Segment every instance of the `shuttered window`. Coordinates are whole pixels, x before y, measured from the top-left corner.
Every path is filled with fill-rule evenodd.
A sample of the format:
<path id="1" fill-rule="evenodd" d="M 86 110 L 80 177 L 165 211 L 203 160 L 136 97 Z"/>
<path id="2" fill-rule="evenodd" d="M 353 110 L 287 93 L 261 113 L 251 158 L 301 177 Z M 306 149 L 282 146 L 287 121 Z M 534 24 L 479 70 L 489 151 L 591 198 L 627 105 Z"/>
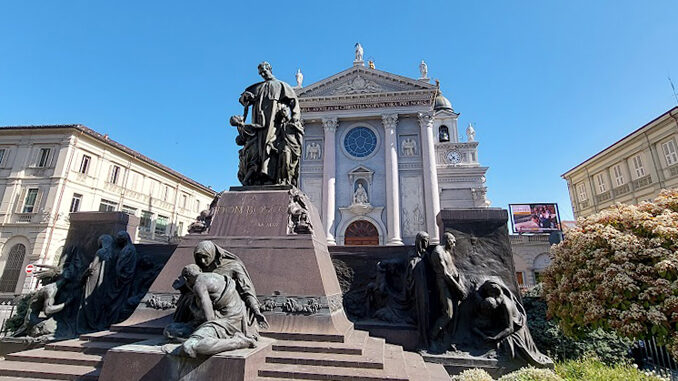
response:
<path id="1" fill-rule="evenodd" d="M 20 275 L 22 270 L 26 249 L 23 244 L 17 244 L 12 247 L 6 260 L 4 269 L 0 278 L 0 292 L 15 292 Z"/>

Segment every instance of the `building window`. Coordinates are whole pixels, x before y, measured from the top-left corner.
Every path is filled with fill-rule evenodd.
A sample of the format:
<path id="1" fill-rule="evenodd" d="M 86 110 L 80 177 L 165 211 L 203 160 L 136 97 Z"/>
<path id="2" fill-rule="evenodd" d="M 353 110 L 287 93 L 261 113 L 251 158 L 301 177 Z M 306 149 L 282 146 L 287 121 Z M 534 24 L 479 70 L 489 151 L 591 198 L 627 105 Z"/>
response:
<path id="1" fill-rule="evenodd" d="M 79 173 L 86 174 L 88 173 L 89 166 L 91 161 L 91 157 L 87 155 L 83 155 L 80 166 L 79 171 Z"/>
<path id="2" fill-rule="evenodd" d="M 99 211 L 102 212 L 108 212 L 115 211 L 117 208 L 118 204 L 115 202 L 103 199 L 102 199 L 99 207 Z"/>
<path id="3" fill-rule="evenodd" d="M 186 209 L 187 205 L 187 201 L 188 197 L 186 194 L 182 194 L 182 198 L 181 207 L 182 209 Z"/>
<path id="4" fill-rule="evenodd" d="M 113 184 L 117 184 L 119 179 L 120 171 L 121 168 L 117 165 L 112 165 L 111 168 L 109 179 L 109 183 Z"/>
<path id="5" fill-rule="evenodd" d="M 525 285 L 524 282 L 523 272 L 516 272 L 516 279 L 519 286 L 523 286 Z"/>
<path id="6" fill-rule="evenodd" d="M 163 201 L 168 201 L 168 200 L 170 196 L 170 190 L 168 185 L 164 184 L 163 183 L 162 190 L 162 197 Z"/>
<path id="7" fill-rule="evenodd" d="M 155 230 L 154 230 L 156 235 L 163 235 L 163 236 L 167 234 L 168 219 L 169 218 L 164 216 L 158 215 L 156 221 L 155 226 Z"/>
<path id="8" fill-rule="evenodd" d="M 5 156 L 6 150 L 7 149 L 0 149 L 0 166 L 2 166 L 3 160 Z"/>
<path id="9" fill-rule="evenodd" d="M 71 203 L 69 210 L 72 213 L 80 211 L 80 207 L 82 199 L 82 195 L 80 194 L 74 194 Z"/>
<path id="10" fill-rule="evenodd" d="M 137 209 L 133 207 L 127 205 L 123 205 L 121 211 L 129 215 L 136 215 Z"/>
<path id="11" fill-rule="evenodd" d="M 44 168 L 42 167 L 47 167 L 49 163 L 49 158 L 51 149 L 49 148 L 41 148 L 39 152 L 37 164 L 36 166 L 39 167 Z"/>
<path id="12" fill-rule="evenodd" d="M 676 147 L 674 142 L 672 139 L 668 141 L 663 143 L 662 144 L 662 149 L 666 159 L 667 165 L 672 165 L 678 162 L 678 156 L 676 152 Z"/>
<path id="13" fill-rule="evenodd" d="M 356 127 L 349 131 L 344 138 L 344 146 L 347 153 L 357 158 L 364 158 L 368 156 L 376 149 L 377 143 L 377 136 L 372 130 L 366 127 Z"/>
<path id="14" fill-rule="evenodd" d="M 22 213 L 34 213 L 37 209 L 38 194 L 39 192 L 38 188 L 30 188 L 27 192 L 22 209 Z"/>
<path id="15" fill-rule="evenodd" d="M 596 175 L 596 180 L 598 187 L 599 193 L 602 193 L 606 191 L 606 185 L 604 177 L 604 173 L 598 173 L 600 174 Z"/>
<path id="16" fill-rule="evenodd" d="M 637 178 L 643 177 L 645 174 L 642 161 L 641 155 L 637 155 L 632 158 L 633 165 L 636 173 Z"/>
<path id="17" fill-rule="evenodd" d="M 580 202 L 588 200 L 587 199 L 587 195 L 584 183 L 580 183 L 579 185 L 578 183 L 578 190 L 579 200 Z"/>
<path id="18" fill-rule="evenodd" d="M 195 211 L 196 213 L 200 213 L 200 204 L 199 200 L 195 200 Z"/>
<path id="19" fill-rule="evenodd" d="M 22 244 L 16 244 L 11 248 L 1 277 L 0 278 L 0 292 L 15 292 L 19 278 L 19 277 L 23 270 L 23 264 L 26 251 L 26 247 Z"/>
<path id="20" fill-rule="evenodd" d="M 612 167 L 616 185 L 618 187 L 624 184 L 624 181 L 622 169 L 620 164 L 616 164 L 613 168 Z"/>
<path id="21" fill-rule="evenodd" d="M 127 184 L 127 188 L 133 190 L 137 190 L 139 176 L 141 176 L 135 172 L 130 171 L 128 180 Z"/>
<path id="22" fill-rule="evenodd" d="M 439 142 L 449 142 L 450 140 L 449 134 L 449 130 L 447 126 L 443 125 L 442 124 L 439 128 Z"/>
<path id="23" fill-rule="evenodd" d="M 151 233 L 152 216 L 153 216 L 152 212 L 146 211 L 142 211 L 141 214 L 140 223 L 139 227 L 140 231 L 147 233 Z"/>
<path id="24" fill-rule="evenodd" d="M 179 221 L 177 229 L 175 233 L 176 236 L 183 236 L 183 231 L 184 223 Z"/>

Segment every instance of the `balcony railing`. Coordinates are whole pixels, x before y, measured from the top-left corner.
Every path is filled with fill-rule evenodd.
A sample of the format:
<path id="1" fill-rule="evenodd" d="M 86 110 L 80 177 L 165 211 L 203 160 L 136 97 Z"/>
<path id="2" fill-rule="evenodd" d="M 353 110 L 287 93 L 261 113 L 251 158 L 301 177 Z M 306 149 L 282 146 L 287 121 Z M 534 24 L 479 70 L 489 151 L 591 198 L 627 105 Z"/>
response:
<path id="1" fill-rule="evenodd" d="M 616 197 L 630 192 L 630 187 L 628 183 L 627 183 L 615 188 L 614 187 L 612 191 L 614 196 Z"/>
<path id="2" fill-rule="evenodd" d="M 610 191 L 606 191 L 606 192 L 596 195 L 596 199 L 598 203 L 604 202 L 612 198 L 611 193 Z"/>
<path id="3" fill-rule="evenodd" d="M 633 187 L 634 189 L 638 189 L 649 185 L 652 183 L 651 175 L 647 174 L 649 175 L 644 176 L 633 181 Z"/>

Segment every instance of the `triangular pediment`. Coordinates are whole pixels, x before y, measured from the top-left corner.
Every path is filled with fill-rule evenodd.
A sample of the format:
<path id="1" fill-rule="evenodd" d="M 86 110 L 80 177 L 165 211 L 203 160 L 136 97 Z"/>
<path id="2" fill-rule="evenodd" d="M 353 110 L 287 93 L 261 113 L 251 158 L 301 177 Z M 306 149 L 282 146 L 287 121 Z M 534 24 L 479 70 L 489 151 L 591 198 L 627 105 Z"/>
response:
<path id="1" fill-rule="evenodd" d="M 382 93 L 401 92 L 436 89 L 436 86 L 426 82 L 405 77 L 386 72 L 380 70 L 367 68 L 362 66 L 353 66 L 353 67 L 303 88 L 296 91 L 300 98 L 343 96 L 349 96 L 353 95 Z"/>

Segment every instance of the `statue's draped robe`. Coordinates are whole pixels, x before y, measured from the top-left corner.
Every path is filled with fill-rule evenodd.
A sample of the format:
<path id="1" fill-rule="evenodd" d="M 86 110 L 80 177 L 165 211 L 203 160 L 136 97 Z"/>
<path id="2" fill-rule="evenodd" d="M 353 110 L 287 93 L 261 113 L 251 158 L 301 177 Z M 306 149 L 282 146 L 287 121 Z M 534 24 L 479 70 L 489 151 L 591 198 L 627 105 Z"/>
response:
<path id="1" fill-rule="evenodd" d="M 427 268 L 427 257 L 425 252 L 419 254 L 415 252 L 410 256 L 407 269 L 406 277 L 407 285 L 406 289 L 407 293 L 407 299 L 414 301 L 414 309 L 416 316 L 418 336 L 419 336 L 418 348 L 430 348 L 430 342 L 429 338 L 430 332 L 430 296 L 429 292 L 430 288 L 429 283 L 429 271 Z"/>
<path id="2" fill-rule="evenodd" d="M 106 329 L 113 322 L 105 312 L 109 301 L 106 298 L 106 288 L 110 286 L 115 280 L 115 268 L 112 264 L 114 255 L 112 246 L 105 246 L 98 249 L 95 255 L 99 259 L 97 263 L 93 262 L 88 266 L 93 270 L 87 279 L 84 286 L 83 304 L 80 311 L 78 323 L 81 332 L 94 331 Z"/>
<path id="3" fill-rule="evenodd" d="M 279 109 L 279 103 L 283 103 L 290 107 L 293 120 L 298 120 L 300 112 L 296 94 L 292 88 L 287 84 L 274 78 L 250 86 L 245 90 L 255 96 L 252 102 L 252 124 L 256 125 L 263 126 L 262 130 L 257 130 L 256 152 L 259 156 L 259 174 L 274 180 L 277 174 L 277 160 L 271 160 L 273 155 L 277 156 L 275 144 L 278 137 L 275 124 L 276 114 Z"/>
<path id="4" fill-rule="evenodd" d="M 254 312 L 249 306 L 258 304 L 256 293 L 252 280 L 243 263 L 236 255 L 214 244 L 216 252 L 216 257 L 219 262 L 213 272 L 224 276 L 233 280 L 237 291 L 240 297 L 247 307 L 245 316 L 246 320 L 246 326 L 243 332 L 246 336 L 254 338 L 258 337 L 258 324 L 255 318 Z"/>
<path id="5" fill-rule="evenodd" d="M 304 129 L 302 123 L 295 123 L 289 122 L 280 131 L 281 136 L 279 138 L 281 149 L 279 153 L 278 168 L 279 175 L 278 176 L 282 183 L 297 186 L 298 184 L 300 160 L 304 133 Z"/>
<path id="6" fill-rule="evenodd" d="M 220 297 L 213 301 L 213 305 L 215 316 L 214 320 L 207 321 L 201 324 L 191 335 L 192 338 L 206 338 L 229 339 L 239 333 L 249 336 L 248 333 L 247 313 L 245 305 L 238 292 L 236 282 L 225 276 L 226 285 Z M 194 298 L 194 304 L 195 314 L 202 314 L 202 309 L 199 305 L 199 298 Z"/>
<path id="7" fill-rule="evenodd" d="M 111 323 L 118 321 L 128 313 L 127 299 L 129 298 L 133 283 L 137 260 L 136 249 L 127 235 L 127 242 L 120 250 L 115 261 L 115 278 L 107 288 L 107 294 L 106 298 L 108 302 L 108 318 Z"/>
<path id="8" fill-rule="evenodd" d="M 546 356 L 539 351 L 529 331 L 527 324 L 527 317 L 525 309 L 515 295 L 503 285 L 501 287 L 507 309 L 511 317 L 511 321 L 513 332 L 500 343 L 500 346 L 514 359 L 518 354 L 525 359 L 531 366 L 542 367 L 552 365 L 552 361 Z"/>

